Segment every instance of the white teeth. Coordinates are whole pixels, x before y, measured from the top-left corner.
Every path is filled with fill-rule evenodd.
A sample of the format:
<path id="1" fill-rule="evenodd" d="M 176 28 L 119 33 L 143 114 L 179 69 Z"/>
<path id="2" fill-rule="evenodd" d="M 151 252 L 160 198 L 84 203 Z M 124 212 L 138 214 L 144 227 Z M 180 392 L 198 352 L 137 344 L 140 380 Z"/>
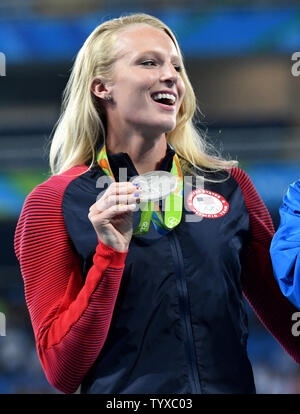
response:
<path id="1" fill-rule="evenodd" d="M 176 100 L 175 96 L 171 94 L 165 93 L 156 93 L 158 94 L 154 94 L 153 97 L 154 100 L 167 99 L 172 100 L 170 101 L 174 104 Z"/>

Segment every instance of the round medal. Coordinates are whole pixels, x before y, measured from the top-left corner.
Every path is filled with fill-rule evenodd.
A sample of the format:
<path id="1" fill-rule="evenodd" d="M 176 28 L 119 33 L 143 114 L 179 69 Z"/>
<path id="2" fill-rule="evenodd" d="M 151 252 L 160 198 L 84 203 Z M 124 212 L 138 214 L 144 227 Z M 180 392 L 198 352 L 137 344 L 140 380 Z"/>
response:
<path id="1" fill-rule="evenodd" d="M 176 177 L 172 174 L 168 172 L 164 171 L 152 171 L 140 175 L 136 177 L 132 180 L 132 184 L 138 184 L 141 191 L 140 196 L 141 202 L 152 202 L 161 200 L 165 198 L 175 191 L 177 186 L 177 181 Z"/>

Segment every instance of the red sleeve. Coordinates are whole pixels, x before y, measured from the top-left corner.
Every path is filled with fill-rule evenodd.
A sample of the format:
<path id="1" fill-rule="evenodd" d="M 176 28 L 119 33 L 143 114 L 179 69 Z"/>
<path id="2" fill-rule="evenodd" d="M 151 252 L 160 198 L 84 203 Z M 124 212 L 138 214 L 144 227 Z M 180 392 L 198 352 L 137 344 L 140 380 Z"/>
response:
<path id="1" fill-rule="evenodd" d="M 108 333 L 125 263 L 127 252 L 119 252 L 99 241 L 93 260 L 93 265 L 88 272 L 85 283 L 83 283 L 79 258 L 70 241 L 65 227 L 62 210 L 62 197 L 70 176 L 58 177 L 54 176 L 33 190 L 26 199 L 15 231 L 15 250 L 20 266 L 24 282 L 25 296 L 33 327 L 38 354 L 47 378 L 52 386 L 65 393 L 75 392 L 102 349 Z"/>
<path id="2" fill-rule="evenodd" d="M 268 211 L 247 174 L 238 168 L 233 168 L 230 173 L 236 180 L 241 188 L 249 215 L 250 225 L 250 240 L 242 262 L 242 280 L 243 292 L 249 303 L 262 323 L 296 362 L 300 364 L 300 338 L 292 335 L 292 317 L 293 313 L 299 311 L 284 296 L 281 292 L 273 273 L 272 264 L 269 250 L 274 231 L 273 223 Z"/>

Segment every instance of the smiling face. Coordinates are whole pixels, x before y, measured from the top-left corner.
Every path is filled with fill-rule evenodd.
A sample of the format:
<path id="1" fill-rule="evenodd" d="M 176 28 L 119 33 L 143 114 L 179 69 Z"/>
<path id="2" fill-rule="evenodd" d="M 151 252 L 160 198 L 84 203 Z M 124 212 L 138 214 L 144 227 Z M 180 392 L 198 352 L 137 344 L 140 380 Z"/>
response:
<path id="1" fill-rule="evenodd" d="M 106 91 L 113 97 L 113 104 L 108 104 L 106 109 L 108 124 L 108 128 L 122 128 L 129 133 L 134 130 L 145 135 L 160 135 L 174 129 L 176 125 L 176 116 L 181 105 L 185 90 L 185 86 L 180 74 L 182 63 L 172 39 L 163 31 L 148 25 L 136 25 L 128 28 L 119 35 L 116 43 L 119 56 L 113 67 L 113 81 L 106 86 Z M 106 95 L 104 91 L 100 97 Z"/>

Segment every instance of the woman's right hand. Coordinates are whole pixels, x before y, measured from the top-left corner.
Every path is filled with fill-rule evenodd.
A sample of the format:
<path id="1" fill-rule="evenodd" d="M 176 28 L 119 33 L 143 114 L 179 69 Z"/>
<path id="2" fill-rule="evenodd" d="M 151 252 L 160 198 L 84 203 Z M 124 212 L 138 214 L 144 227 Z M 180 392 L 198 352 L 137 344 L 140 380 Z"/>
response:
<path id="1" fill-rule="evenodd" d="M 100 199 L 95 202 L 90 208 L 88 216 L 98 236 L 102 243 L 122 252 L 128 250 L 129 244 L 132 237 L 133 229 L 133 211 L 136 207 L 136 203 L 139 202 L 139 189 L 130 182 L 112 182 Z"/>

